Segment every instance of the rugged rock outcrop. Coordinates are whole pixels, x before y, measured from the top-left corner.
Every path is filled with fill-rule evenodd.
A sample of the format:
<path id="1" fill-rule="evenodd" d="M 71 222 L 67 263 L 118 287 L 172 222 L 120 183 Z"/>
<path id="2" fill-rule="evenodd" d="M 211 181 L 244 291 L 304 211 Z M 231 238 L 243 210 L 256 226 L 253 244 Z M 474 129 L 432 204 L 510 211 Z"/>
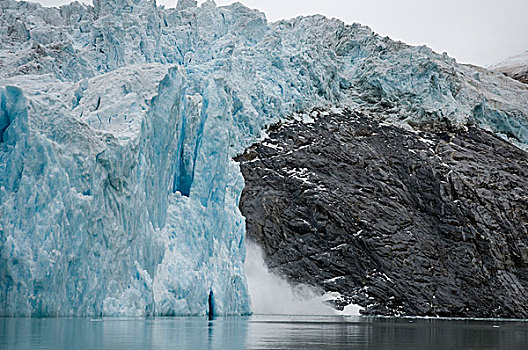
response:
<path id="1" fill-rule="evenodd" d="M 239 206 L 246 220 L 248 238 L 259 243 L 265 251 L 268 265 L 294 282 L 310 284 L 342 295 L 333 302 L 339 307 L 352 302 L 364 307 L 363 314 L 528 318 L 528 154 L 491 133 L 470 125 L 456 128 L 446 121 L 414 126 L 416 130 L 408 130 L 384 123 L 382 118 L 357 112 L 331 112 L 315 111 L 287 123 L 273 125 L 266 140 L 249 148 L 239 159 L 246 184 Z"/>

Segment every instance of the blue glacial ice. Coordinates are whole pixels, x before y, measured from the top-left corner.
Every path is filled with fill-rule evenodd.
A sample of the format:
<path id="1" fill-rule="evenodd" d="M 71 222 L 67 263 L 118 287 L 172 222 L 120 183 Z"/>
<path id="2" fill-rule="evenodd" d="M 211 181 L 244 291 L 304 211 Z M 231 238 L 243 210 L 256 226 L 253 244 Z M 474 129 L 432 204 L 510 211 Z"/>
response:
<path id="1" fill-rule="evenodd" d="M 451 57 L 377 36 L 369 28 L 316 15 L 268 24 L 263 14 L 238 4 L 218 8 L 211 0 L 199 6 L 192 0 L 179 0 L 176 9 L 166 9 L 149 0 L 95 0 L 92 6 L 75 3 L 57 8 L 44 8 L 37 4 L 7 0 L 0 2 L 0 246 L 0 316 L 102 315 L 107 316 L 206 315 L 210 292 L 214 297 L 214 311 L 216 315 L 249 314 L 251 307 L 244 270 L 245 248 L 245 221 L 237 208 L 244 181 L 233 156 L 265 135 L 265 126 L 289 115 L 319 107 L 348 107 L 383 114 L 389 122 L 411 128 L 414 123 L 446 119 L 457 125 L 477 124 L 525 147 L 528 142 L 528 90 L 525 85 L 483 68 L 457 64 Z"/>

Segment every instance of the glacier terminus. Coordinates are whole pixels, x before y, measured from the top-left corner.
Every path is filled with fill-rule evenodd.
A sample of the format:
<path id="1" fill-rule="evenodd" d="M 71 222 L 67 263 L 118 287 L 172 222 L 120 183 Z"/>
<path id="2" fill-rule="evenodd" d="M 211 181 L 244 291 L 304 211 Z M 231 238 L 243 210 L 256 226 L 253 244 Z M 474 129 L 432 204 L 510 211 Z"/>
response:
<path id="1" fill-rule="evenodd" d="M 235 157 L 266 135 L 266 127 L 295 113 L 309 112 L 314 108 L 345 107 L 349 109 L 386 113 L 387 122 L 412 130 L 413 125 L 445 120 L 457 126 L 476 125 L 495 133 L 526 150 L 528 142 L 528 91 L 526 85 L 484 68 L 460 64 L 445 54 L 438 54 L 424 46 L 410 46 L 376 34 L 366 27 L 316 15 L 269 23 L 263 14 L 238 3 L 220 8 L 211 0 L 199 6 L 195 0 L 179 0 L 176 7 L 167 9 L 152 0 L 94 0 L 92 6 L 76 2 L 53 9 L 33 3 L 4 0 L 0 2 L 0 244 L 0 316 L 98 316 L 249 315 L 252 311 L 244 269 L 245 249 L 245 220 L 237 206 L 245 183 Z"/>

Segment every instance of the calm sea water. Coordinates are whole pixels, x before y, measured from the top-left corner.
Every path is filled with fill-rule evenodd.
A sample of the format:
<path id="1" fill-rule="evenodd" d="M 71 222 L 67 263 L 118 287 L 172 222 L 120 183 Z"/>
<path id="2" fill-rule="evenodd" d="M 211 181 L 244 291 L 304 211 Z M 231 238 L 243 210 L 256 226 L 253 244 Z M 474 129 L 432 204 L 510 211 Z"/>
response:
<path id="1" fill-rule="evenodd" d="M 517 322 L 494 320 L 466 320 L 379 318 L 328 316 L 270 316 L 266 315 L 241 318 L 220 318 L 210 321 L 200 318 L 117 319 L 52 318 L 42 319 L 0 318 L 0 349 L 200 349 L 524 349 L 528 349 L 528 322 Z"/>

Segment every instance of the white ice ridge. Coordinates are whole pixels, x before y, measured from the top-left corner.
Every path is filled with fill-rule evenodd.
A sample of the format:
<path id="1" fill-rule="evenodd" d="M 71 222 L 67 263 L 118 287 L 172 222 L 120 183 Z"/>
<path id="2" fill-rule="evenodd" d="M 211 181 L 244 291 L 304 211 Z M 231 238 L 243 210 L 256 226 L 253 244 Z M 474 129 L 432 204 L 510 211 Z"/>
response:
<path id="1" fill-rule="evenodd" d="M 413 47 L 375 35 L 369 28 L 319 16 L 305 17 L 269 24 L 262 13 L 238 4 L 218 8 L 212 0 L 198 7 L 195 0 L 180 0 L 175 9 L 163 9 L 150 0 L 94 0 L 93 6 L 75 3 L 57 8 L 45 8 L 35 3 L 0 0 L 0 244 L 0 315 L 52 316 L 57 315 L 201 315 L 210 311 L 218 315 L 251 313 L 244 268 L 245 248 L 245 224 L 237 206 L 244 182 L 238 166 L 231 158 L 264 134 L 263 128 L 278 119 L 317 107 L 368 108 L 399 124 L 446 118 L 457 124 L 474 123 L 522 143 L 528 143 L 528 91 L 525 85 L 482 68 L 460 65 L 445 55 L 438 55 L 425 47 Z"/>

